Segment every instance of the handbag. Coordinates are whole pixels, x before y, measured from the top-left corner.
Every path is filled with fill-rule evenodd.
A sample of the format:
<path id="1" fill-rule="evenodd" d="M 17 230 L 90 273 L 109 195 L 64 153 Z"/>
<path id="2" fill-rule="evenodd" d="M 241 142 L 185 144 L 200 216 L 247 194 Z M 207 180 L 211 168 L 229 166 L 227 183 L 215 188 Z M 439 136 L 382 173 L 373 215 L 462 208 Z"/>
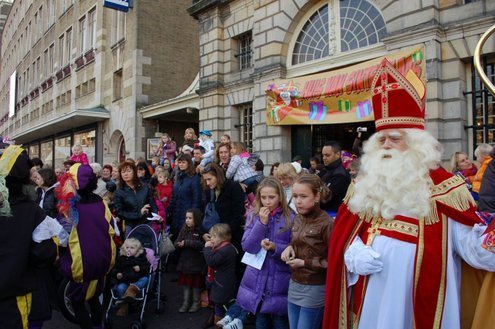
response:
<path id="1" fill-rule="evenodd" d="M 220 217 L 216 209 L 215 204 L 215 194 L 214 190 L 211 190 L 211 198 L 205 208 L 205 213 L 202 224 L 204 230 L 208 231 L 212 228 L 211 227 L 220 222 Z"/>
<path id="2" fill-rule="evenodd" d="M 160 255 L 163 256 L 167 255 L 175 251 L 175 248 L 173 243 L 170 238 L 169 234 L 165 234 L 165 232 L 162 236 L 160 247 Z"/>

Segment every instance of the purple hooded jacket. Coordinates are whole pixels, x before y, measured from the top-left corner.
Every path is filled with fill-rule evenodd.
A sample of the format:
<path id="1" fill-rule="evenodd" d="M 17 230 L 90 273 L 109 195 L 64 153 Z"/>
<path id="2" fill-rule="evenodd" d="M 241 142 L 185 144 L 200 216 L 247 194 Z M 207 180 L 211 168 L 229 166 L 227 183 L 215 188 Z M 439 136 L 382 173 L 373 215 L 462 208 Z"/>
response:
<path id="1" fill-rule="evenodd" d="M 242 308 L 254 314 L 259 309 L 260 313 L 282 315 L 287 315 L 287 297 L 289 282 L 291 274 L 290 267 L 281 260 L 281 254 L 290 242 L 291 238 L 291 228 L 286 227 L 286 223 L 285 219 L 282 215 L 282 211 L 280 207 L 271 214 L 267 225 L 262 224 L 258 215 L 254 216 L 250 213 L 242 240 L 242 247 L 244 251 L 254 254 L 258 253 L 261 248 L 261 241 L 266 238 L 275 243 L 277 250 L 268 252 L 261 270 L 247 266 L 238 291 L 237 302 Z M 292 227 L 295 214 L 291 210 L 290 219 L 290 223 Z"/>

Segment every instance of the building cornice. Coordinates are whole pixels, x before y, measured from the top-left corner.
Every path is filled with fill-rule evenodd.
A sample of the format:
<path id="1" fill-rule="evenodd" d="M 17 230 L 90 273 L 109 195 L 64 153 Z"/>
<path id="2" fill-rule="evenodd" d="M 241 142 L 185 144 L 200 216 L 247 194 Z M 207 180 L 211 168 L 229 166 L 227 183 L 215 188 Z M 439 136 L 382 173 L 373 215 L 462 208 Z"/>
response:
<path id="1" fill-rule="evenodd" d="M 234 0 L 200 0 L 195 2 L 192 6 L 187 9 L 188 13 L 195 18 L 196 18 L 202 13 L 213 7 L 218 6 L 224 5 Z"/>

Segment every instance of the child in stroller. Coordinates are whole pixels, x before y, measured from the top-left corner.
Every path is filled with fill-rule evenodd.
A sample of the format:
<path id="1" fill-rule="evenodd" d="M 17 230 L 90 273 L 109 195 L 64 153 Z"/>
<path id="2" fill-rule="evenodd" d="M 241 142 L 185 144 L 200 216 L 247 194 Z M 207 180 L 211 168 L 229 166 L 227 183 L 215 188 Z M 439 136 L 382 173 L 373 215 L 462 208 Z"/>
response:
<path id="1" fill-rule="evenodd" d="M 129 303 L 142 293 L 140 292 L 147 287 L 149 279 L 150 264 L 146 256 L 146 253 L 140 241 L 135 238 L 127 238 L 120 249 L 120 254 L 117 259 L 115 267 L 112 272 L 112 278 L 117 279 L 117 284 L 113 289 L 113 293 L 116 298 L 122 298 L 123 300 L 119 305 L 116 314 L 118 316 L 125 316 L 127 315 Z"/>

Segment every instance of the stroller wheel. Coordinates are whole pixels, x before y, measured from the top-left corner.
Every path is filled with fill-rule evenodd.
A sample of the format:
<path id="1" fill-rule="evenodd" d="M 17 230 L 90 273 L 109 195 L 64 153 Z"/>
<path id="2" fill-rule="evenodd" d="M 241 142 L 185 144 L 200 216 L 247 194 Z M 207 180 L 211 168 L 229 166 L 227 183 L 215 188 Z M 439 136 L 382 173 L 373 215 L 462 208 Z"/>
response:
<path id="1" fill-rule="evenodd" d="M 162 306 L 155 308 L 154 313 L 157 314 L 162 314 L 164 313 L 164 309 L 163 306 Z"/>
<path id="2" fill-rule="evenodd" d="M 57 291 L 57 297 L 60 310 L 65 318 L 71 322 L 73 323 L 77 323 L 71 301 L 70 300 L 67 296 L 67 294 L 70 282 L 68 279 L 64 278 L 60 284 L 59 285 Z"/>
<path id="3" fill-rule="evenodd" d="M 113 325 L 112 321 L 110 317 L 105 317 L 104 322 L 104 328 L 106 329 L 110 329 L 114 326 Z"/>
<path id="4" fill-rule="evenodd" d="M 144 329 L 145 327 L 144 322 L 142 323 L 138 321 L 133 321 L 131 324 L 131 329 Z"/>

